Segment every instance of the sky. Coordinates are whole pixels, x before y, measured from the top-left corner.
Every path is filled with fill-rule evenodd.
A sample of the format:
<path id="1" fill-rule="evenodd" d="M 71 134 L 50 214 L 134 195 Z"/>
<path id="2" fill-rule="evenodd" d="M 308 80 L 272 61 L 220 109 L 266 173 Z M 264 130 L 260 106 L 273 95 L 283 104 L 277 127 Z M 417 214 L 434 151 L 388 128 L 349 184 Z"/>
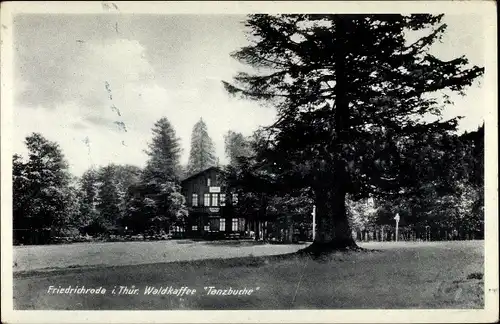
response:
<path id="1" fill-rule="evenodd" d="M 155 121 L 163 117 L 168 118 L 180 139 L 182 150 L 181 163 L 187 164 L 192 128 L 201 117 L 205 121 L 221 162 L 228 162 L 224 152 L 224 134 L 231 130 L 249 135 L 260 126 L 271 124 L 275 118 L 274 108 L 231 97 L 224 90 L 221 80 L 230 81 L 233 76 L 245 67 L 230 57 L 230 53 L 247 44 L 243 15 L 106 15 L 102 14 L 58 15 L 24 15 L 14 17 L 13 45 L 14 49 L 14 153 L 27 154 L 23 139 L 32 132 L 37 132 L 60 145 L 73 174 L 80 175 L 91 166 L 105 165 L 111 163 L 143 166 L 147 158 L 144 152 L 152 137 L 151 129 Z M 481 17 L 472 15 L 446 16 L 445 21 L 449 27 L 441 42 L 433 46 L 433 53 L 445 60 L 465 54 L 472 64 L 484 66 L 485 42 Z M 476 81 L 464 97 L 455 97 L 455 105 L 446 108 L 444 117 L 464 116 L 459 125 L 459 131 L 476 129 L 484 120 L 484 84 Z"/>

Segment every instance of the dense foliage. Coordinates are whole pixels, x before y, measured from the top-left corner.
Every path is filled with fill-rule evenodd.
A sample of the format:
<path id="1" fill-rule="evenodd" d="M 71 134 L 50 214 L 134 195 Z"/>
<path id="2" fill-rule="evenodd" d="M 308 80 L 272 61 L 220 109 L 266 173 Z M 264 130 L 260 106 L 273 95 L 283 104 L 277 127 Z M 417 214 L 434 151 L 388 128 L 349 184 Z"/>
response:
<path id="1" fill-rule="evenodd" d="M 445 61 L 431 54 L 430 49 L 446 30 L 441 15 L 259 15 L 250 15 L 246 23 L 251 44 L 234 53 L 233 57 L 253 68 L 252 72 L 241 72 L 224 85 L 230 94 L 261 102 L 277 109 L 278 119 L 271 125 L 260 129 L 249 137 L 230 130 L 224 138 L 229 162 L 225 169 L 230 193 L 238 193 L 237 214 L 260 226 L 264 222 L 309 222 L 312 205 L 316 206 L 318 228 L 315 245 L 335 247 L 355 246 L 351 232 L 381 229 L 385 236 L 391 229 L 395 212 L 401 214 L 401 226 L 419 230 L 432 228 L 435 238 L 448 237 L 449 233 L 461 239 L 465 235 L 482 237 L 484 225 L 484 128 L 460 135 L 456 133 L 458 118 L 444 119 L 441 113 L 444 106 L 451 104 L 451 93 L 463 94 L 469 86 L 483 74 L 484 68 L 470 65 L 464 56 Z M 35 133 L 26 138 L 27 156 L 13 155 L 13 217 L 15 241 L 26 243 L 43 243 L 54 237 L 74 232 L 96 236 L 114 233 L 161 233 L 188 214 L 178 183 L 182 178 L 217 164 L 213 143 L 202 118 L 193 128 L 188 166 L 184 168 L 180 165 L 180 145 L 174 129 L 166 117 L 155 122 L 147 149 L 148 159 L 144 169 L 113 164 L 90 168 L 78 180 L 70 175 L 67 163 L 58 145 Z"/>
<path id="2" fill-rule="evenodd" d="M 402 193 L 416 193 L 424 182 L 432 181 L 434 174 L 408 172 L 417 165 L 415 159 L 428 149 L 429 154 L 435 150 L 428 142 L 454 131 L 457 125 L 457 117 L 445 121 L 441 116 L 442 107 L 450 101 L 449 92 L 462 93 L 475 79 L 483 74 L 484 68 L 469 65 L 465 57 L 444 61 L 429 52 L 431 45 L 440 38 L 447 27 L 441 23 L 442 15 L 296 15 L 250 15 L 246 23 L 252 43 L 233 54 L 234 58 L 253 67 L 255 72 L 242 72 L 235 76 L 232 83 L 223 82 L 229 93 L 277 107 L 278 120 L 265 130 L 267 139 L 259 149 L 259 159 L 274 167 L 273 173 L 277 175 L 285 188 L 309 188 L 313 191 L 319 223 L 316 244 L 322 248 L 353 246 L 345 198 L 361 199 L 374 195 L 396 196 Z M 411 33 L 423 35 L 411 43 L 407 36 Z"/>
<path id="3" fill-rule="evenodd" d="M 451 135 L 442 141 L 441 149 L 433 152 L 440 157 L 431 160 L 435 163 L 429 163 L 429 157 L 423 154 L 420 157 L 418 165 L 420 170 L 414 168 L 413 172 L 426 172 L 434 175 L 434 180 L 420 184 L 418 192 L 407 195 L 401 195 L 392 199 L 378 199 L 375 205 L 377 209 L 370 219 L 357 228 L 394 224 L 393 218 L 396 212 L 401 215 L 401 225 L 411 227 L 422 234 L 427 226 L 433 239 L 442 239 L 474 237 L 481 238 L 484 234 L 484 125 L 476 131 L 459 135 Z"/>
<path id="4" fill-rule="evenodd" d="M 185 217 L 187 213 L 185 205 L 185 199 L 180 193 L 180 188 L 179 183 L 181 175 L 180 156 L 180 147 L 179 140 L 176 136 L 174 129 L 166 118 L 162 118 L 154 125 L 152 142 L 149 144 L 148 159 L 145 169 L 140 180 L 135 186 L 129 187 L 128 194 L 128 198 L 127 223 L 133 232 L 142 232 L 146 230 L 150 230 L 156 233 L 168 232 L 170 226 L 180 218 Z"/>
<path id="5" fill-rule="evenodd" d="M 176 187 L 167 182 L 159 187 L 145 181 L 144 173 L 139 167 L 113 164 L 98 168 L 91 168 L 75 179 L 68 174 L 63 156 L 56 143 L 48 141 L 39 134 L 33 134 L 27 138 L 27 142 L 39 144 L 31 146 L 30 161 L 24 161 L 20 155 L 13 155 L 13 202 L 15 238 L 18 242 L 31 243 L 50 242 L 51 237 L 63 235 L 86 234 L 97 236 L 123 232 L 126 226 L 131 233 L 165 232 L 169 225 L 186 216 L 185 200 Z M 394 213 L 401 214 L 400 230 L 401 238 L 414 239 L 455 239 L 482 238 L 484 234 L 484 126 L 476 131 L 443 137 L 439 150 L 430 151 L 436 158 L 422 154 L 415 165 L 420 167 L 411 172 L 427 172 L 436 176 L 433 181 L 422 182 L 417 194 L 402 194 L 388 199 L 383 195 L 368 199 L 358 199 L 348 196 L 347 202 L 349 221 L 358 239 L 394 239 Z M 254 150 L 260 140 L 258 136 L 246 137 L 238 133 L 230 132 L 239 139 L 226 147 L 228 155 L 233 154 L 232 162 L 225 167 L 226 180 L 231 192 L 238 193 L 237 214 L 253 222 L 257 238 L 292 240 L 290 226 L 311 230 L 313 197 L 308 190 L 283 191 L 275 180 L 274 167 L 256 162 Z M 37 186 L 46 192 L 54 194 L 51 199 L 40 198 Z M 46 175 L 49 181 L 40 181 L 39 173 Z M 36 172 L 32 166 L 43 161 Z M 53 214 L 46 214 L 49 209 Z M 286 234 L 280 236 L 284 229 Z"/>
<path id="6" fill-rule="evenodd" d="M 111 164 L 97 168 L 93 167 L 84 172 L 81 177 L 75 179 L 69 174 L 67 164 L 58 145 L 45 139 L 42 135 L 34 133 L 26 138 L 29 155 L 28 161 L 24 161 L 20 155 L 13 155 L 13 204 L 14 238 L 17 243 L 33 244 L 54 242 L 55 238 L 61 236 L 74 235 L 108 236 L 112 234 L 157 233 L 168 232 L 169 226 L 187 215 L 184 198 L 180 193 L 179 181 L 181 168 L 179 163 L 180 147 L 175 132 L 166 118 L 161 118 L 152 129 L 153 136 L 147 152 L 149 158 L 143 170 L 135 166 Z"/>
<path id="7" fill-rule="evenodd" d="M 187 170 L 188 176 L 204 170 L 208 168 L 217 164 L 217 160 L 215 154 L 215 150 L 213 142 L 209 135 L 206 123 L 201 119 L 194 125 L 191 137 L 191 145 Z"/>
<path id="8" fill-rule="evenodd" d="M 13 223 L 16 237 L 25 237 L 30 230 L 37 229 L 42 237 L 46 233 L 61 233 L 68 229 L 76 219 L 76 210 L 75 205 L 76 193 L 71 183 L 72 179 L 68 171 L 68 165 L 57 143 L 49 141 L 40 134 L 34 133 L 26 138 L 25 143 L 28 149 L 28 157 L 25 161 L 20 155 L 13 155 Z"/>
<path id="9" fill-rule="evenodd" d="M 246 137 L 239 133 L 230 130 L 225 137 L 225 151 L 230 162 L 225 169 L 225 178 L 227 187 L 238 196 L 238 203 L 235 207 L 236 213 L 254 224 L 256 240 L 265 237 L 278 239 L 282 241 L 292 241 L 293 227 L 307 228 L 307 232 L 311 232 L 311 215 L 313 202 L 309 190 L 296 190 L 290 191 L 276 190 L 281 185 L 276 181 L 277 177 L 273 172 L 274 166 L 260 163 L 256 158 L 256 152 L 259 146 L 259 142 L 263 140 L 258 131 L 252 137 Z M 280 230 L 286 230 L 286 235 L 280 235 Z M 270 224 L 267 229 L 263 224 Z"/>

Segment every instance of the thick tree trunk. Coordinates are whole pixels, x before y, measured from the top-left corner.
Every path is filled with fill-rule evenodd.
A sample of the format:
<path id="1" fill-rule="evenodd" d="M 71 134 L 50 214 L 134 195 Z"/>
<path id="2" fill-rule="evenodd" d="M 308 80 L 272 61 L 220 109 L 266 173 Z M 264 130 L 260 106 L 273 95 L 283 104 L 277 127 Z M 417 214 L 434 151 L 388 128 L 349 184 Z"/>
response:
<path id="1" fill-rule="evenodd" d="M 310 246 L 303 250 L 305 252 L 310 252 L 314 254 L 321 254 L 339 250 L 354 249 L 359 249 L 352 236 L 352 232 L 348 220 L 346 206 L 346 191 L 342 188 L 333 188 L 331 191 L 318 193 L 316 199 L 317 231 L 315 240 Z"/>
<path id="2" fill-rule="evenodd" d="M 354 241 L 348 220 L 346 206 L 347 189 L 350 183 L 349 175 L 346 166 L 346 161 L 343 157 L 344 153 L 344 145 L 349 143 L 350 119 L 349 105 L 350 97 L 350 91 L 349 68 L 347 58 L 349 51 L 348 33 L 352 18 L 341 15 L 335 15 L 335 40 L 334 59 L 335 67 L 334 110 L 329 125 L 331 129 L 331 141 L 325 143 L 328 150 L 327 159 L 331 161 L 332 168 L 326 167 L 321 175 L 317 188 L 314 188 L 316 197 L 317 232 L 315 241 L 303 251 L 315 254 L 327 253 L 331 251 L 350 249 L 359 249 Z"/>

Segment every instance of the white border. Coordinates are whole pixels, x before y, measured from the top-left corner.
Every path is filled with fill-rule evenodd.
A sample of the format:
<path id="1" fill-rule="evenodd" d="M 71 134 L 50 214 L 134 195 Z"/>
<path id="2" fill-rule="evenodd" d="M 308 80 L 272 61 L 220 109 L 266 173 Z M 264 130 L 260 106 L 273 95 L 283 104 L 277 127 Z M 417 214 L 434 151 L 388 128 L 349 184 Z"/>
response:
<path id="1" fill-rule="evenodd" d="M 1 4 L 1 25 L 1 47 L 1 177 L 2 181 L 1 192 L 1 239 L 2 245 L 1 264 L 2 322 L 13 323 L 70 323 L 74 322 L 85 323 L 146 323 L 187 323 L 275 322 L 280 323 L 328 323 L 332 322 L 359 323 L 384 322 L 389 323 L 417 322 L 422 323 L 437 323 L 494 322 L 498 320 L 499 295 L 498 290 L 498 191 L 497 110 L 497 49 L 495 1 L 364 1 L 360 2 L 296 1 L 263 2 L 259 1 L 223 2 L 186 1 L 182 2 L 114 2 L 119 10 L 112 9 L 112 2 L 16 2 Z M 12 209 L 11 166 L 12 110 L 12 14 L 21 13 L 88 13 L 111 14 L 121 13 L 210 14 L 228 14 L 300 12 L 317 13 L 331 12 L 336 13 L 444 13 L 450 14 L 471 13 L 481 14 L 484 18 L 484 29 L 487 40 L 484 50 L 486 70 L 484 80 L 486 101 L 485 140 L 485 214 L 487 226 L 485 230 L 485 310 L 321 310 L 307 311 L 303 310 L 283 311 L 14 311 L 12 299 L 12 229 Z"/>

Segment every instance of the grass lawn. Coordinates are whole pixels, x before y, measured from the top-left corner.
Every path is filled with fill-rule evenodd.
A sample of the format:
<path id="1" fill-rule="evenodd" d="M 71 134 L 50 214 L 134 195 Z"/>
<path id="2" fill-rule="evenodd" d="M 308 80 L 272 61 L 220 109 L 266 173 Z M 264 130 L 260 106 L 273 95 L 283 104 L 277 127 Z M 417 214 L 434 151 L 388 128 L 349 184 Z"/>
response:
<path id="1" fill-rule="evenodd" d="M 120 310 L 141 309 L 145 310 L 194 309 L 212 310 L 221 309 L 348 309 L 372 308 L 393 309 L 422 308 L 483 308 L 484 245 L 482 241 L 458 242 L 402 243 L 370 243 L 363 246 L 379 250 L 368 252 L 336 253 L 327 258 L 314 260 L 308 257 L 292 255 L 280 256 L 248 257 L 233 259 L 202 260 L 181 262 L 84 269 L 59 270 L 48 272 L 17 273 L 14 277 L 14 309 Z M 105 287 L 108 291 L 105 295 L 47 294 L 48 286 L 67 286 L 92 288 Z M 196 294 L 188 296 L 156 295 L 144 295 L 145 286 L 196 289 Z M 251 295 L 235 296 L 207 295 L 205 287 L 213 287 L 223 289 L 254 289 Z M 115 295 L 110 292 L 114 287 L 125 286 L 138 289 L 137 294 L 129 295 Z"/>
<path id="2" fill-rule="evenodd" d="M 274 245 L 251 241 L 202 241 L 180 240 L 162 241 L 118 242 L 96 243 L 83 243 L 52 245 L 28 246 L 15 246 L 13 252 L 13 272 L 21 272 L 46 269 L 104 266 L 130 265 L 184 261 L 219 258 L 231 258 L 247 256 L 260 256 L 293 253 L 304 247 L 304 245 Z"/>

